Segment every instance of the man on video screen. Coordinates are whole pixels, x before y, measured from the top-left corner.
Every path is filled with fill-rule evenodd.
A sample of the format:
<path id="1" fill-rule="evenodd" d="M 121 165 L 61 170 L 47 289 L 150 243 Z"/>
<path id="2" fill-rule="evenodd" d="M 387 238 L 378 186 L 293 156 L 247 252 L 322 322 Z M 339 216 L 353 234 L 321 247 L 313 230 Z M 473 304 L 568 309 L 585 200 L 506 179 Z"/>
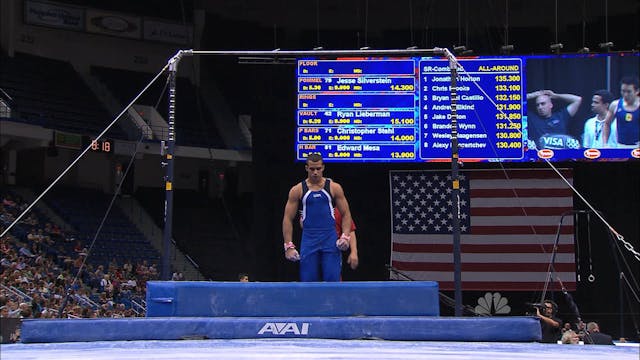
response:
<path id="1" fill-rule="evenodd" d="M 540 149 L 545 148 L 557 149 L 570 148 L 580 148 L 579 141 L 572 137 L 567 135 L 568 125 L 571 119 L 577 112 L 582 101 L 581 96 L 570 94 L 557 94 L 551 90 L 538 90 L 527 94 L 527 102 L 535 100 L 535 113 L 528 115 L 528 128 L 529 140 L 535 142 L 536 148 Z M 555 111 L 553 101 L 563 101 L 567 106 Z"/>

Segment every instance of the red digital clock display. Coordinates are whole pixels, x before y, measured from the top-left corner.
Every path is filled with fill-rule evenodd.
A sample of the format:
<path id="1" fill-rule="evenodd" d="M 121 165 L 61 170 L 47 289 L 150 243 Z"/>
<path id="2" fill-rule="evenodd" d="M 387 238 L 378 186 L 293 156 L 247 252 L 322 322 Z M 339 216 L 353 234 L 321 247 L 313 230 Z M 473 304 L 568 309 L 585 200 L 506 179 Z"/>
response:
<path id="1" fill-rule="evenodd" d="M 113 141 L 109 139 L 103 139 L 99 140 L 92 140 L 91 143 L 91 150 L 95 152 L 112 153 L 114 149 L 113 146 Z"/>

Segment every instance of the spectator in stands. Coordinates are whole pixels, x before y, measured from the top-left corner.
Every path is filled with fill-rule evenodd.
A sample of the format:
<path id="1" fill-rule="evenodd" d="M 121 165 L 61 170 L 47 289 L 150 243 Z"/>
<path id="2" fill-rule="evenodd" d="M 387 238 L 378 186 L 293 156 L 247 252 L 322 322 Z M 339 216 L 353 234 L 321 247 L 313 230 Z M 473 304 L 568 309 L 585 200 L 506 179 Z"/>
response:
<path id="1" fill-rule="evenodd" d="M 73 267 L 75 272 L 79 271 L 83 263 L 83 260 L 84 256 L 78 256 L 73 262 Z"/>
<path id="2" fill-rule="evenodd" d="M 36 257 L 26 245 L 25 243 L 20 243 L 19 253 L 24 256 L 31 258 L 32 258 Z"/>
<path id="3" fill-rule="evenodd" d="M 122 284 L 122 287 L 129 289 L 134 289 L 137 287 L 137 283 L 134 275 L 130 273 L 129 278 L 126 282 Z"/>
<path id="4" fill-rule="evenodd" d="M 105 274 L 104 271 L 104 266 L 99 264 L 94 274 L 96 278 L 101 279 L 103 278 Z"/>
<path id="5" fill-rule="evenodd" d="M 9 316 L 9 311 L 10 309 L 8 305 L 3 305 L 5 306 L 0 307 L 0 318 L 9 318 L 12 316 Z"/>
<path id="6" fill-rule="evenodd" d="M 22 318 L 31 318 L 33 313 L 32 314 L 31 304 L 26 302 L 23 302 L 19 304 L 19 308 L 20 312 L 19 317 Z"/>
<path id="7" fill-rule="evenodd" d="M 147 260 L 143 260 L 143 262 L 138 264 L 136 268 L 136 272 L 139 276 L 146 277 L 148 274 L 148 265 Z"/>
<path id="8" fill-rule="evenodd" d="M 184 280 L 184 276 L 183 276 L 182 272 L 176 272 L 178 271 L 174 272 L 173 272 L 171 280 L 174 281 L 182 281 Z"/>
<path id="9" fill-rule="evenodd" d="M 117 279 L 121 281 L 124 280 L 125 277 L 123 268 L 118 266 L 116 266 L 114 270 L 114 274 Z"/>
<path id="10" fill-rule="evenodd" d="M 7 255 L 10 251 L 11 250 L 8 237 L 4 236 L 6 237 L 1 238 L 0 241 L 0 251 L 3 255 Z M 0 229 L 0 233 L 1 232 L 5 229 Z"/>
<path id="11" fill-rule="evenodd" d="M 34 214 L 30 214 L 30 215 L 24 218 L 20 221 L 20 223 L 29 225 L 33 226 L 37 226 L 38 225 L 38 221 Z M 40 232 L 43 230 L 39 229 L 38 232 Z"/>
<path id="12" fill-rule="evenodd" d="M 79 253 L 83 252 L 84 248 L 82 245 L 81 241 L 77 240 L 75 244 L 73 249 L 75 253 Z"/>
<path id="13" fill-rule="evenodd" d="M 25 258 L 22 256 L 18 256 L 16 263 L 16 269 L 19 270 L 24 270 L 27 266 L 26 261 L 25 263 Z"/>
<path id="14" fill-rule="evenodd" d="M 157 277 L 158 273 L 156 264 L 154 263 L 153 263 L 149 266 L 148 271 L 148 276 L 152 277 L 153 278 Z"/>
<path id="15" fill-rule="evenodd" d="M 81 317 L 84 318 L 91 318 L 93 317 L 93 313 L 92 309 L 91 309 L 87 307 L 83 307 L 81 311 Z"/>
<path id="16" fill-rule="evenodd" d="M 0 223 L 2 223 L 4 225 L 8 225 L 13 222 L 14 218 L 12 214 L 10 212 L 6 211 L 3 210 L 1 214 L 0 215 Z"/>
<path id="17" fill-rule="evenodd" d="M 584 340 L 585 344 L 604 345 L 614 345 L 614 344 L 610 335 L 600 332 L 599 325 L 595 322 L 589 322 L 587 325 L 587 335 L 585 335 Z"/>
<path id="18" fill-rule="evenodd" d="M 105 274 L 102 279 L 100 283 L 100 287 L 103 291 L 109 295 L 113 295 L 113 286 L 111 280 L 111 278 L 109 274 Z"/>
<path id="19" fill-rule="evenodd" d="M 576 331 L 581 339 L 583 339 L 587 332 L 586 329 L 586 323 L 580 319 L 576 325 Z"/>
<path id="20" fill-rule="evenodd" d="M 116 318 L 120 318 L 124 317 L 125 310 L 125 305 L 120 303 L 118 304 L 117 304 L 114 310 L 114 314 L 113 317 Z"/>
<path id="21" fill-rule="evenodd" d="M 7 303 L 7 312 L 6 317 L 11 318 L 18 318 L 20 315 L 21 310 L 18 303 L 16 301 L 10 300 Z"/>
<path id="22" fill-rule="evenodd" d="M 572 330 L 569 330 L 564 332 L 561 338 L 561 343 L 564 344 L 579 344 L 580 340 L 579 336 L 576 332 Z"/>
<path id="23" fill-rule="evenodd" d="M 248 274 L 244 273 L 240 273 L 238 276 L 238 281 L 243 282 L 249 282 L 249 278 Z"/>
<path id="24" fill-rule="evenodd" d="M 124 275 L 126 277 L 128 277 L 133 271 L 133 266 L 130 260 L 126 260 L 125 264 L 123 265 Z"/>
<path id="25" fill-rule="evenodd" d="M 49 236 L 56 239 L 61 236 L 62 233 L 60 228 L 55 224 L 51 224 L 49 222 L 45 224 L 45 233 Z"/>
<path id="26" fill-rule="evenodd" d="M 3 195 L 2 205 L 8 208 L 12 208 L 16 206 L 16 203 L 13 201 L 11 196 L 7 195 L 5 195 L 4 197 Z"/>
<path id="27" fill-rule="evenodd" d="M 45 301 L 42 297 L 38 292 L 33 292 L 31 303 L 31 308 L 32 312 L 36 318 L 41 316 L 42 311 L 45 307 Z"/>
<path id="28" fill-rule="evenodd" d="M 36 229 L 35 228 L 31 228 L 33 229 L 30 229 L 27 235 L 27 240 L 32 242 L 39 241 L 39 237 L 36 233 Z"/>
<path id="29" fill-rule="evenodd" d="M 40 228 L 39 230 L 38 228 L 38 234 L 42 242 L 47 242 L 48 244 L 51 240 L 49 236 Z"/>
<path id="30" fill-rule="evenodd" d="M 37 259 L 37 254 L 41 253 L 41 245 L 42 244 L 35 242 L 31 244 L 30 252 L 35 255 L 32 257 L 36 257 Z"/>

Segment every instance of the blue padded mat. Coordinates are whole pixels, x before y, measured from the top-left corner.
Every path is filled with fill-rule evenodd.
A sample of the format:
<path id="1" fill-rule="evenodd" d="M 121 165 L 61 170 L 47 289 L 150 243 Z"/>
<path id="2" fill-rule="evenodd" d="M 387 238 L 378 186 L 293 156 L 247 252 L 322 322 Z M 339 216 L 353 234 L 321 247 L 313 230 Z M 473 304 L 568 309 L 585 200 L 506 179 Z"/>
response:
<path id="1" fill-rule="evenodd" d="M 212 339 L 261 338 L 305 338 L 350 339 L 418 340 L 445 341 L 494 341 L 525 342 L 541 340 L 539 320 L 533 317 L 492 317 L 470 318 L 436 317 L 302 317 L 276 318 L 242 317 L 238 318 L 222 317 L 211 318 L 132 318 L 110 319 L 39 319 L 25 320 L 22 326 L 22 343 L 49 342 L 108 341 L 131 340 L 175 340 L 193 338 Z"/>
<path id="2" fill-rule="evenodd" d="M 147 284 L 147 317 L 176 317 L 223 316 L 243 317 L 278 316 L 285 317 L 308 316 L 439 316 L 439 295 L 437 282 L 427 281 L 401 282 L 308 282 L 304 283 L 288 282 L 246 283 L 239 282 L 150 281 Z"/>

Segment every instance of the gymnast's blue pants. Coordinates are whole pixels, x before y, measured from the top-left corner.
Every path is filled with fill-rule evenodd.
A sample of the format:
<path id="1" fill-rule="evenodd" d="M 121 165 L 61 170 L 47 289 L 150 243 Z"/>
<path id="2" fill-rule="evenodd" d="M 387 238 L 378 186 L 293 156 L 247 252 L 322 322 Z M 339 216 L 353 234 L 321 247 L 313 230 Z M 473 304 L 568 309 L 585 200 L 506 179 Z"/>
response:
<path id="1" fill-rule="evenodd" d="M 334 228 L 325 230 L 311 230 L 303 229 L 300 253 L 301 257 L 300 262 L 300 281 L 304 282 L 319 281 L 336 282 L 340 281 L 340 277 L 342 264 L 342 258 L 340 250 L 336 246 L 336 242 L 337 236 Z"/>

